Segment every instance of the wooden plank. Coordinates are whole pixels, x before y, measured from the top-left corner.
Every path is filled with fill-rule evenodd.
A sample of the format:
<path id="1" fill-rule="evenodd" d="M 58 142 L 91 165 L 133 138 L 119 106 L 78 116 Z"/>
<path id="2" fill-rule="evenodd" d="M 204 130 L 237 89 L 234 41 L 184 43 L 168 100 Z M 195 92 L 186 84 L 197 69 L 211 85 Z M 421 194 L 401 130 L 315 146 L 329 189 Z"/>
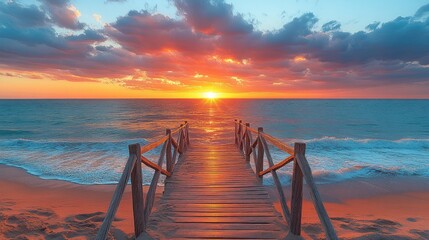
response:
<path id="1" fill-rule="evenodd" d="M 149 189 L 147 193 L 145 210 L 144 213 L 145 222 L 147 222 L 153 206 L 156 190 L 161 171 L 155 171 Z M 162 165 L 165 154 L 166 148 L 166 143 L 164 143 L 158 162 L 158 166 Z"/>
<path id="2" fill-rule="evenodd" d="M 107 235 L 120 202 L 132 170 L 138 158 L 134 155 L 130 155 L 125 166 L 124 170 L 118 183 L 108 209 L 107 213 L 99 230 L 96 237 L 97 240 L 103 240 L 107 238 Z"/>
<path id="3" fill-rule="evenodd" d="M 170 133 L 173 134 L 174 134 L 178 132 L 187 126 L 188 124 L 183 125 L 182 123 L 180 126 L 180 127 L 177 128 Z"/>
<path id="4" fill-rule="evenodd" d="M 144 203 L 142 183 L 142 167 L 140 161 L 135 161 L 135 164 L 131 173 L 132 193 L 133 213 L 135 236 L 139 236 L 143 232 L 145 228 L 144 213 Z M 129 154 L 137 157 L 141 156 L 140 145 L 138 144 L 129 145 Z"/>
<path id="5" fill-rule="evenodd" d="M 257 209 L 251 206 L 243 207 L 239 208 L 235 207 L 229 207 L 223 206 L 215 208 L 213 207 L 207 207 L 207 205 L 193 208 L 194 209 L 185 208 L 184 209 L 182 205 L 175 206 L 171 206 L 165 203 L 164 203 L 159 206 L 161 206 L 163 210 L 167 210 L 172 211 L 176 213 L 181 212 L 210 212 L 221 213 L 226 211 L 231 212 L 239 213 L 240 212 L 256 212 L 271 213 L 274 215 L 273 216 L 277 214 L 271 205 L 269 205 L 261 207 L 261 206 Z"/>
<path id="6" fill-rule="evenodd" d="M 311 169 L 305 156 L 306 155 L 298 154 L 295 157 L 301 169 L 308 187 L 310 191 L 310 195 L 317 213 L 325 232 L 327 238 L 334 240 L 338 239 L 338 238 L 329 217 L 323 204 L 322 200 L 318 191 L 312 175 Z"/>
<path id="7" fill-rule="evenodd" d="M 291 208 L 291 218 L 290 229 L 291 233 L 297 235 L 301 235 L 301 223 L 302 209 L 303 191 L 302 193 L 303 185 L 303 174 L 295 158 L 293 169 L 292 185 Z M 294 150 L 294 155 L 301 154 L 305 154 L 305 144 L 301 143 L 295 143 Z"/>
<path id="8" fill-rule="evenodd" d="M 186 142 L 188 146 L 190 144 L 189 131 L 189 125 L 187 121 L 185 121 L 185 126 L 186 138 Z"/>
<path id="9" fill-rule="evenodd" d="M 170 213 L 169 216 L 174 217 L 271 217 L 273 216 L 272 212 L 173 212 L 175 213 Z"/>
<path id="10" fill-rule="evenodd" d="M 289 225 L 290 223 L 290 214 L 285 195 L 282 188 L 280 181 L 275 170 L 271 171 L 273 179 L 273 180 L 275 184 L 279 197 L 282 209 L 283 214 Z M 263 136 L 260 136 L 260 140 L 263 146 L 266 153 L 267 159 L 270 167 L 274 166 L 272 158 L 268 148 L 268 146 Z"/>
<path id="11" fill-rule="evenodd" d="M 294 157 L 295 156 L 290 156 L 286 158 L 280 162 L 272 166 L 267 169 L 260 172 L 258 173 L 260 174 L 257 175 L 262 176 L 268 173 L 269 172 L 274 171 L 284 166 L 290 162 L 293 161 Z"/>
<path id="12" fill-rule="evenodd" d="M 238 223 L 260 223 L 258 224 L 265 223 L 271 223 L 279 218 L 275 217 L 277 216 L 273 216 L 269 217 L 169 217 L 173 222 L 180 223 Z"/>
<path id="13" fill-rule="evenodd" d="M 141 156 L 141 162 L 145 164 L 147 166 L 155 170 L 156 171 L 158 171 L 167 176 L 171 176 L 171 173 L 166 170 L 162 169 L 160 166 L 152 162 L 145 157 L 143 156 Z"/>
<path id="14" fill-rule="evenodd" d="M 232 197 L 218 196 L 212 196 L 200 197 L 196 199 L 192 199 L 191 197 L 173 197 L 169 196 L 164 199 L 173 204 L 176 203 L 209 203 L 213 204 L 230 203 L 265 203 L 270 204 L 271 200 L 265 196 L 257 195 L 252 197 L 247 197 L 243 198 L 243 196 Z"/>
<path id="15" fill-rule="evenodd" d="M 282 230 L 279 224 L 271 223 L 256 224 L 254 223 L 249 224 L 247 223 L 195 223 L 191 224 L 183 223 L 175 223 L 163 222 L 158 225 L 163 228 L 191 230 L 192 229 L 196 229 L 205 230 L 203 229 L 212 230 L 264 230 L 268 229 L 274 232 Z"/>
<path id="16" fill-rule="evenodd" d="M 256 179 L 251 167 L 233 144 L 223 145 L 214 145 L 192 144 L 177 164 L 171 177 L 167 178 L 163 196 L 156 211 L 151 215 L 147 232 L 168 233 L 165 237 L 156 237 L 168 239 L 193 237 L 199 239 L 209 238 L 213 239 L 220 238 L 224 239 L 237 238 L 262 239 L 266 237 L 277 239 L 285 237 L 287 232 L 284 221 L 281 216 L 274 208 L 271 200 L 265 187 Z M 246 149 L 250 143 L 250 136 L 247 140 L 244 127 L 237 140 Z M 235 237 L 231 236 L 232 232 L 236 232 Z M 183 230 L 183 235 L 177 233 Z M 187 231 L 191 235 L 184 235 Z"/>
<path id="17" fill-rule="evenodd" d="M 166 170 L 170 173 L 171 173 L 173 169 L 172 148 L 172 140 L 171 131 L 170 129 L 166 129 L 166 134 L 168 137 L 168 139 L 166 143 L 167 144 L 166 149 Z M 160 168 L 162 169 L 161 165 Z"/>
<path id="18" fill-rule="evenodd" d="M 175 237 L 179 237 L 196 238 L 200 239 L 207 238 L 214 238 L 218 237 L 225 238 L 246 238 L 265 239 L 269 239 L 276 238 L 276 234 L 270 231 L 258 230 L 250 230 L 237 232 L 237 230 L 217 230 L 213 231 L 201 230 L 191 230 L 193 231 L 178 229 L 174 234 Z"/>
<path id="19" fill-rule="evenodd" d="M 165 136 L 161 138 L 154 142 L 148 144 L 141 147 L 141 152 L 142 154 L 147 152 L 159 146 L 165 142 L 168 138 L 168 136 Z"/>
<path id="20" fill-rule="evenodd" d="M 257 161 L 255 165 L 256 173 L 258 173 L 262 171 L 263 169 L 264 149 L 263 145 L 261 142 L 261 138 L 259 134 L 257 139 L 258 143 L 257 147 L 258 151 Z M 263 177 L 264 176 L 258 176 L 262 183 Z M 263 131 L 263 128 L 258 128 L 258 131 Z"/>
<path id="21" fill-rule="evenodd" d="M 263 137 L 272 144 L 281 150 L 286 151 L 284 152 L 291 154 L 289 155 L 294 155 L 293 148 L 285 144 L 276 138 L 272 137 L 272 136 L 265 133 L 262 133 Z"/>

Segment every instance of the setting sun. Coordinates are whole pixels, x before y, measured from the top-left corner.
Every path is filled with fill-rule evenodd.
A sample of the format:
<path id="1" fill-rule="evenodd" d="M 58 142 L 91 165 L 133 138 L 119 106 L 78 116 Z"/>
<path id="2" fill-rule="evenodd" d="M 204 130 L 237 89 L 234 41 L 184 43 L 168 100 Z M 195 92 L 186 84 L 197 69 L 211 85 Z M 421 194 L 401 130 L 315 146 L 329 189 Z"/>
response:
<path id="1" fill-rule="evenodd" d="M 205 98 L 210 99 L 214 99 L 218 97 L 218 94 L 214 92 L 205 92 L 204 95 Z"/>

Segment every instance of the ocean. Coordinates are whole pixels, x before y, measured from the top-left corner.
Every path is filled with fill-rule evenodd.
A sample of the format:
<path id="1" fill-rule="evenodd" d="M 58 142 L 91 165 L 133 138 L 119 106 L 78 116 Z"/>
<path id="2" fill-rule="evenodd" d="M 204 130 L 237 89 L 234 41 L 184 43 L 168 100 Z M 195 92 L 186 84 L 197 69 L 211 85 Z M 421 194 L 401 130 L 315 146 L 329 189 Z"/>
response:
<path id="1" fill-rule="evenodd" d="M 25 169 L 29 173 L 44 179 L 56 179 L 81 184 L 112 184 L 118 182 L 128 155 L 128 144 L 136 143 L 145 144 L 165 134 L 165 128 L 175 128 L 185 121 L 190 123 L 191 141 L 220 143 L 227 137 L 233 141 L 234 119 L 240 119 L 250 123 L 252 127 L 264 127 L 264 131 L 292 145 L 295 141 L 307 142 L 307 158 L 315 176 L 316 182 L 323 184 L 361 178 L 372 178 L 382 176 L 414 176 L 429 177 L 429 100 L 256 100 L 220 99 L 212 101 L 202 99 L 184 100 L 136 100 L 0 100 L 0 163 Z M 292 172 L 291 165 L 278 171 L 282 182 L 289 185 Z M 272 154 L 275 161 L 282 161 L 286 155 L 272 147 Z M 144 168 L 144 182 L 149 183 L 153 170 Z M 155 160 L 159 152 L 159 148 L 146 154 L 151 160 Z M 265 184 L 271 184 L 269 176 Z"/>

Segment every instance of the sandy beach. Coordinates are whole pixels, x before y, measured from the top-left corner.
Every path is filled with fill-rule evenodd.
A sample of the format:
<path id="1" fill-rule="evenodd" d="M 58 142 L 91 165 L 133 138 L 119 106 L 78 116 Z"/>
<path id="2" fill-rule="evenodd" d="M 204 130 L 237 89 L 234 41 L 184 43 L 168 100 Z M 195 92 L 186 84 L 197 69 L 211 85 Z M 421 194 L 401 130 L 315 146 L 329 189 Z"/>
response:
<path id="1" fill-rule="evenodd" d="M 0 165 L 0 239 L 92 239 L 99 227 L 109 204 L 115 185 L 81 185 L 55 180 L 44 180 L 29 174 L 22 170 L 17 168 Z M 388 177 L 370 180 L 359 180 L 319 186 L 326 207 L 340 239 L 429 239 L 429 187 L 425 178 L 403 177 L 398 178 Z M 128 239 L 133 237 L 132 211 L 130 189 L 129 187 L 125 193 L 108 239 Z M 304 189 L 303 226 L 303 237 L 307 239 L 324 239 L 324 234 L 311 202 Z M 272 188 L 270 193 L 276 202 L 276 191 Z M 162 192 L 161 187 L 158 191 L 158 199 Z M 280 212 L 280 206 L 277 201 L 276 208 Z M 285 192 L 290 193 L 288 187 Z"/>
<path id="2" fill-rule="evenodd" d="M 81 185 L 55 180 L 44 180 L 29 174 L 22 170 L 17 168 L 0 165 L 0 239 L 93 239 L 102 222 L 116 185 Z M 111 229 L 109 239 L 127 239 L 132 237 L 133 230 L 131 189 L 127 188 Z M 158 193 L 162 193 L 162 188 L 158 188 Z M 144 191 L 148 191 L 145 186 Z"/>

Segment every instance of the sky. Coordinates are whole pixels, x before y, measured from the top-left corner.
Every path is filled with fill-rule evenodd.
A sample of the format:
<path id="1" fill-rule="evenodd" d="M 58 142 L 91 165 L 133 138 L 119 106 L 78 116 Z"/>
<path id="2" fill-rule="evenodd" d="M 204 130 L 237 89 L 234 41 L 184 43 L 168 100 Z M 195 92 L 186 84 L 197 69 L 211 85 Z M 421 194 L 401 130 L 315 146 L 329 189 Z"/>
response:
<path id="1" fill-rule="evenodd" d="M 429 98 L 429 1 L 411 0 L 348 0 L 270 0 L 260 1 L 238 0 L 163 0 L 159 1 L 125 0 L 0 0 L 0 98 L 197 98 L 206 96 L 208 92 L 216 92 L 218 97 L 233 98 Z"/>

